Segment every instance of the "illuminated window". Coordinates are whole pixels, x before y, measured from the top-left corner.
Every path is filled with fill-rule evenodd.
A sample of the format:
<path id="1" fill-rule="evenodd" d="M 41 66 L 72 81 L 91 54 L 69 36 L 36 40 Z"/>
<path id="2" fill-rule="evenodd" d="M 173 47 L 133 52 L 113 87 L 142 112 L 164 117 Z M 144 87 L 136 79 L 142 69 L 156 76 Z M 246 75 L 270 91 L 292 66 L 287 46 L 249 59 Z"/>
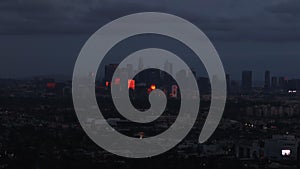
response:
<path id="1" fill-rule="evenodd" d="M 290 156 L 291 154 L 291 150 L 282 150 L 282 156 Z"/>
<path id="2" fill-rule="evenodd" d="M 134 90 L 135 88 L 135 80 L 129 79 L 128 82 L 128 89 L 130 89 Z"/>

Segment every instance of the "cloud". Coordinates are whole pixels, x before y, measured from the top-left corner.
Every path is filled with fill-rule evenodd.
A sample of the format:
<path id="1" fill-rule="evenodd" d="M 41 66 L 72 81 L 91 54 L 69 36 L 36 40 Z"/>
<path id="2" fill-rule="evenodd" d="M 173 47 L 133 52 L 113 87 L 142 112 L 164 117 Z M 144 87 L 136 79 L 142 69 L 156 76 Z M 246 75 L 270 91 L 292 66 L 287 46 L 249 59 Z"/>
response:
<path id="1" fill-rule="evenodd" d="M 155 11 L 171 13 L 182 17 L 194 23 L 207 33 L 209 37 L 219 40 L 263 40 L 267 41 L 300 40 L 300 27 L 299 16 L 300 2 L 297 0 L 232 0 L 223 1 L 215 0 L 192 0 L 183 2 L 178 0 L 157 0 L 149 1 L 143 0 L 139 1 L 131 0 L 66 0 L 2 0 L 0 3 L 0 34 L 12 34 L 63 33 L 92 33 L 109 21 L 128 14 L 147 11 Z"/>
<path id="2" fill-rule="evenodd" d="M 43 33 L 84 33 L 94 31 L 94 27 L 98 27 L 107 22 L 127 14 L 138 12 L 156 10 L 163 10 L 161 6 L 148 7 L 140 4 L 134 4 L 131 2 L 117 2 L 105 0 L 104 1 L 92 0 L 89 1 L 79 0 L 74 1 L 72 0 L 5 0 L 0 2 L 0 33 L 4 34 Z"/>
<path id="3" fill-rule="evenodd" d="M 288 1 L 284 1 L 269 8 L 271 12 L 278 14 L 282 14 L 299 15 L 300 13 L 300 1 L 298 0 L 286 0 Z"/>

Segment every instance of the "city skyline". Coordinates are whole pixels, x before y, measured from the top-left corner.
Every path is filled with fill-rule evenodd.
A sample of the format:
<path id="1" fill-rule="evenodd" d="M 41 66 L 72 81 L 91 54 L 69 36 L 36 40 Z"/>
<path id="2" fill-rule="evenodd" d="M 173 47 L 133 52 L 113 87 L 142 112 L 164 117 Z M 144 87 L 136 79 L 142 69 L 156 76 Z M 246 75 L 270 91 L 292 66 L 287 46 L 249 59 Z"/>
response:
<path id="1" fill-rule="evenodd" d="M 68 169 L 88 169 L 92 168 L 111 169 L 169 169 L 300 169 L 300 0 L 294 0 L 151 0 L 75 0 L 0 0 L 0 157 L 0 169 Z"/>

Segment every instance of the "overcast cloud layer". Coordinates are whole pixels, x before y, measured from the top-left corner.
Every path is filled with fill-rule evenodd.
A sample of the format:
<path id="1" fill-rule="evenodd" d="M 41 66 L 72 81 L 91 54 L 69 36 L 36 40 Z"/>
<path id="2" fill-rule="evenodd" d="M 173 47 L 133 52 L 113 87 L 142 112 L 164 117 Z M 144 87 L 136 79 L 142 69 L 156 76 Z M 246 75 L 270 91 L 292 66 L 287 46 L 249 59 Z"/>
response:
<path id="1" fill-rule="evenodd" d="M 169 0 L 45 0 L 0 0 L 0 77 L 12 78 L 44 74 L 66 74 L 71 76 L 76 58 L 82 46 L 89 36 L 101 27 L 112 20 L 128 14 L 151 11 L 165 12 L 177 15 L 191 21 L 207 34 L 217 49 L 224 64 L 225 70 L 236 78 L 240 79 L 240 72 L 245 69 L 254 70 L 254 79 L 262 79 L 264 70 L 269 69 L 275 75 L 295 77 L 300 77 L 299 65 L 300 61 L 300 0 L 294 0 Z"/>
<path id="2" fill-rule="evenodd" d="M 243 40 L 247 39 L 264 40 L 298 40 L 300 37 L 300 0 L 201 0 L 192 0 L 188 1 L 172 0 L 168 1 L 164 0 L 139 1 L 133 0 L 124 0 L 120 1 L 114 0 L 0 0 L 0 33 L 5 34 L 26 34 L 49 33 L 92 33 L 104 24 L 112 20 L 124 15 L 137 12 L 154 11 L 166 12 L 178 15 L 191 21 L 208 33 L 217 38 L 226 40 L 235 39 L 239 39 Z"/>

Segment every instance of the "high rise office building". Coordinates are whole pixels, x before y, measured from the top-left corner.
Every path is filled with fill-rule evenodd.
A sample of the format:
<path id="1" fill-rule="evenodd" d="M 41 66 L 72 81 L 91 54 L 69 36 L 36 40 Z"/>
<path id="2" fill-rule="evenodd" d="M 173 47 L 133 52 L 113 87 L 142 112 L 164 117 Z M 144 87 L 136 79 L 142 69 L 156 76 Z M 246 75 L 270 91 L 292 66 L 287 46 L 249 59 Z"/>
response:
<path id="1" fill-rule="evenodd" d="M 281 91 L 282 90 L 286 89 L 287 85 L 287 80 L 283 77 L 279 77 L 278 83 L 278 87 Z"/>
<path id="2" fill-rule="evenodd" d="M 133 65 L 131 64 L 127 64 L 127 65 L 126 69 L 127 67 L 128 76 L 131 77 L 132 77 L 134 72 L 133 69 Z"/>
<path id="3" fill-rule="evenodd" d="M 105 77 L 104 78 L 105 82 L 111 82 L 113 75 L 115 71 L 118 66 L 118 64 L 108 64 L 110 65 L 106 65 L 105 68 Z"/>
<path id="4" fill-rule="evenodd" d="M 229 74 L 226 74 L 226 82 L 227 88 L 227 92 L 230 92 L 231 87 L 231 83 L 230 76 Z"/>
<path id="5" fill-rule="evenodd" d="M 164 84 L 166 85 L 165 87 L 169 90 L 171 90 L 171 84 L 173 72 L 173 64 L 167 61 L 164 64 L 164 71 L 166 72 L 162 72 L 161 70 L 162 78 L 164 80 Z"/>
<path id="6" fill-rule="evenodd" d="M 272 77 L 271 80 L 271 88 L 274 89 L 272 90 L 277 89 L 278 85 L 278 81 L 277 77 Z"/>
<path id="7" fill-rule="evenodd" d="M 265 71 L 265 77 L 264 88 L 265 90 L 269 90 L 270 88 L 270 83 L 271 85 L 270 80 L 271 80 L 270 77 L 270 71 L 266 70 L 268 71 Z"/>
<path id="8" fill-rule="evenodd" d="M 245 91 L 251 91 L 252 89 L 252 71 L 246 70 L 247 71 L 243 71 L 242 74 L 242 90 Z"/>
<path id="9" fill-rule="evenodd" d="M 170 72 L 171 76 L 173 73 L 173 67 L 172 63 L 171 63 L 167 61 L 164 63 L 164 71 L 166 72 Z"/>
<path id="10" fill-rule="evenodd" d="M 139 56 L 138 65 L 138 70 L 142 70 L 144 67 L 143 63 L 143 59 L 140 57 Z"/>

